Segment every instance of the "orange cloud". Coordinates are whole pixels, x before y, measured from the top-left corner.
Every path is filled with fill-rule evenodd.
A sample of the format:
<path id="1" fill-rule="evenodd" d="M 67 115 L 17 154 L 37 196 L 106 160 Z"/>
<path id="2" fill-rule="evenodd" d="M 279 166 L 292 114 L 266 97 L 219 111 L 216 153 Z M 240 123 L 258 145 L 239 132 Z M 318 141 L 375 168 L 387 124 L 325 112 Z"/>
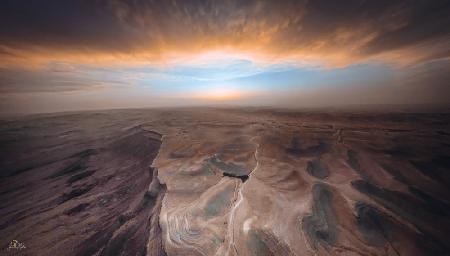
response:
<path id="1" fill-rule="evenodd" d="M 185 1 L 104 1 L 100 0 L 93 3 L 75 2 L 68 6 L 60 1 L 24 5 L 19 1 L 0 4 L 0 67 L 19 67 L 38 68 L 50 62 L 65 62 L 105 66 L 136 65 L 148 64 L 165 65 L 182 60 L 188 60 L 208 52 L 223 51 L 249 56 L 256 62 L 292 61 L 300 64 L 318 64 L 326 66 L 343 66 L 367 60 L 385 61 L 404 64 L 449 57 L 450 48 L 448 44 L 450 20 L 447 16 L 450 5 L 444 1 L 430 1 L 412 5 L 406 1 L 367 1 L 362 3 L 349 1 L 344 3 L 323 0 L 313 1 L 206 1 L 197 2 Z M 25 11 L 30 17 L 19 15 Z M 46 11 L 41 13 L 35 5 Z"/>

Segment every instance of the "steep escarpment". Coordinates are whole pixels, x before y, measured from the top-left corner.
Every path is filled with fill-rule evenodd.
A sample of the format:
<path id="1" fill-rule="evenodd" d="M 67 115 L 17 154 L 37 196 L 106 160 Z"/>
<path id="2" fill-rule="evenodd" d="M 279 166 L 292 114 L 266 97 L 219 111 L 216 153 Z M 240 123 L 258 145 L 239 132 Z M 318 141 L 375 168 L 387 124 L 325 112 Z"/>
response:
<path id="1" fill-rule="evenodd" d="M 144 255 L 149 247 L 151 252 L 160 252 L 152 255 L 164 255 L 158 223 L 160 206 L 166 188 L 159 184 L 155 168 L 150 167 L 158 152 L 161 142 L 161 135 L 138 126 L 105 130 L 103 120 L 92 120 L 87 127 L 81 127 L 76 131 L 64 132 L 65 127 L 70 128 L 71 122 L 64 123 L 64 119 L 59 121 L 62 136 L 53 136 L 54 131 L 49 125 L 49 130 L 36 130 L 32 138 L 22 137 L 20 127 L 7 134 L 15 140 L 8 140 L 11 146 L 8 150 L 20 149 L 16 156 L 15 162 L 24 161 L 28 164 L 13 165 L 14 159 L 9 159 L 1 165 L 6 167 L 1 183 L 1 198 L 2 202 L 0 230 L 2 247 L 6 248 L 9 242 L 14 239 L 24 243 L 33 255 Z M 64 147 L 65 142 L 70 149 Z"/>

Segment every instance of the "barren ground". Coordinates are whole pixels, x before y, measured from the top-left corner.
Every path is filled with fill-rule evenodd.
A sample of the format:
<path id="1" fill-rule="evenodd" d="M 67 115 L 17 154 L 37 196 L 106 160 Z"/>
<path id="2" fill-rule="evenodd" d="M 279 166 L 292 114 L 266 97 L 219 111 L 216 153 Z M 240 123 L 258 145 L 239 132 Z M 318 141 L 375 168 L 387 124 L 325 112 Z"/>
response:
<path id="1" fill-rule="evenodd" d="M 238 109 L 191 108 L 185 109 L 122 110 L 35 115 L 0 121 L 0 242 L 2 255 L 276 255 L 449 255 L 450 249 L 450 114 L 292 111 L 254 108 Z M 25 249 L 6 249 L 13 239 L 25 244 Z"/>

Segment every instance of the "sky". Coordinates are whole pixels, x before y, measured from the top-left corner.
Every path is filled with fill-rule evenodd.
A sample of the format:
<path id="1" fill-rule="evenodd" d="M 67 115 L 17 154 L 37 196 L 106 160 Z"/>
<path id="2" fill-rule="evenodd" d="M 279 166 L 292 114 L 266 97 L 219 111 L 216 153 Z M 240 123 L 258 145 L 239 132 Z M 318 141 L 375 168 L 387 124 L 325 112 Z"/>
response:
<path id="1" fill-rule="evenodd" d="M 295 1 L 229 0 L 169 0 L 165 1 L 147 0 L 1 0 L 0 5 L 0 113 L 29 113 L 118 108 L 220 105 L 300 107 L 323 107 L 368 104 L 450 104 L 450 0 L 299 0 Z"/>

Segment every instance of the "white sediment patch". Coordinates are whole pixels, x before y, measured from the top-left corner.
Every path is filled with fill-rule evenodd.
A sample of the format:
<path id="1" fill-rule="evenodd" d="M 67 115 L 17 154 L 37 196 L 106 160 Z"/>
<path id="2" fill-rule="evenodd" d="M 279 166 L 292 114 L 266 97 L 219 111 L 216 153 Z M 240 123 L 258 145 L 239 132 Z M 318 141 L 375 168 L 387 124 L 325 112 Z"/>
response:
<path id="1" fill-rule="evenodd" d="M 251 225 L 255 218 L 255 216 L 252 217 L 247 219 L 246 219 L 243 224 L 243 230 L 245 234 L 247 234 L 251 227 Z"/>

